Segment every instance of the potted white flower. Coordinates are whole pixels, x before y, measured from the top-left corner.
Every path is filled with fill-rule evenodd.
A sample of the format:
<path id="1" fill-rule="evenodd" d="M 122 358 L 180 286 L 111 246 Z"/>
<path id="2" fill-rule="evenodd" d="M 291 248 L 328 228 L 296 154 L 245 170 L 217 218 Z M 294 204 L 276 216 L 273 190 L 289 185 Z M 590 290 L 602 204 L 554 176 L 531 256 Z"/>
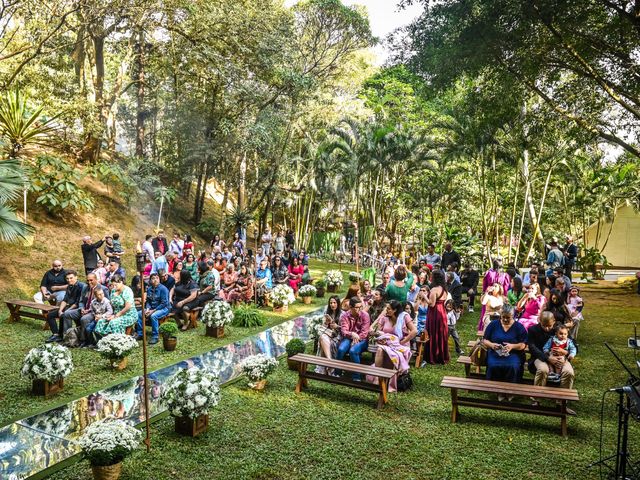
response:
<path id="1" fill-rule="evenodd" d="M 358 272 L 352 271 L 353 272 L 349 272 L 349 279 L 351 283 L 352 284 L 356 284 L 361 280 L 361 276 Z"/>
<path id="2" fill-rule="evenodd" d="M 169 411 L 175 418 L 175 432 L 194 437 L 208 429 L 209 419 L 208 412 L 220 402 L 220 389 L 217 377 L 206 370 L 193 367 L 181 370 L 169 380 L 162 394 L 162 401 Z"/>
<path id="3" fill-rule="evenodd" d="M 249 387 L 255 390 L 264 390 L 266 383 L 266 377 L 276 369 L 277 365 L 277 360 L 264 354 L 258 354 L 246 358 L 241 364 L 242 371 L 248 378 L 250 380 Z"/>
<path id="4" fill-rule="evenodd" d="M 313 297 L 316 295 L 317 291 L 316 287 L 312 285 L 307 285 L 301 286 L 298 292 L 300 296 L 305 304 L 310 304 L 312 300 L 312 296 Z"/>
<path id="5" fill-rule="evenodd" d="M 338 288 L 342 286 L 344 281 L 342 273 L 338 270 L 330 270 L 326 272 L 326 273 L 324 278 L 327 284 L 327 290 L 332 293 L 335 293 L 338 289 Z"/>
<path id="6" fill-rule="evenodd" d="M 206 336 L 220 338 L 224 336 L 224 329 L 225 325 L 231 324 L 234 318 L 233 310 L 227 302 L 223 301 L 214 301 L 205 305 L 201 314 L 201 319 L 205 325 L 206 329 Z"/>
<path id="7" fill-rule="evenodd" d="M 46 344 L 30 350 L 25 357 L 20 375 L 32 379 L 32 394 L 39 395 L 50 396 L 62 390 L 63 386 L 63 380 L 73 371 L 74 367 L 71 354 L 68 348 L 55 344 Z"/>
<path id="8" fill-rule="evenodd" d="M 85 431 L 78 441 L 84 456 L 91 463 L 94 480 L 117 480 L 120 476 L 122 465 L 122 461 L 138 447 L 142 436 L 140 431 L 121 420 L 106 419 L 92 424 Z"/>
<path id="9" fill-rule="evenodd" d="M 295 295 L 293 290 L 289 285 L 280 284 L 275 286 L 271 292 L 270 296 L 273 306 L 273 310 L 279 313 L 287 311 L 288 305 L 295 302 Z"/>
<path id="10" fill-rule="evenodd" d="M 138 348 L 137 341 L 129 335 L 117 333 L 113 333 L 107 335 L 97 342 L 97 350 L 100 355 L 109 360 L 111 366 L 117 370 L 123 370 L 128 365 L 128 357 L 134 349 Z"/>

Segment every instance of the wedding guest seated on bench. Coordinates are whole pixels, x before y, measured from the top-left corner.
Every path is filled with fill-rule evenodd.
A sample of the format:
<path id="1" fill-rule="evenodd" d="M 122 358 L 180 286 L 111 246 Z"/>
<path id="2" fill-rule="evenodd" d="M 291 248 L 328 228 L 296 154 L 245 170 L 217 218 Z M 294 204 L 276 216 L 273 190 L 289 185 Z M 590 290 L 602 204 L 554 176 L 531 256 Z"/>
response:
<path id="1" fill-rule="evenodd" d="M 367 350 L 370 321 L 369 315 L 363 309 L 363 303 L 359 297 L 354 296 L 349 301 L 349 310 L 342 313 L 340 319 L 342 339 L 339 344 L 336 358 L 341 361 L 348 352 L 352 362 L 361 363 L 360 355 Z M 360 374 L 354 373 L 353 378 L 356 382 L 361 380 Z"/>
<path id="2" fill-rule="evenodd" d="M 80 302 L 81 294 L 86 284 L 78 281 L 77 274 L 75 270 L 68 270 L 66 274 L 67 287 L 65 295 L 58 309 L 50 312 L 47 317 L 47 321 L 52 332 L 52 335 L 46 339 L 47 343 L 62 341 L 65 331 L 72 327 L 72 320 L 67 315 L 67 311 L 72 311 L 78 308 Z M 60 322 L 59 328 L 57 324 L 58 318 Z"/>
<path id="3" fill-rule="evenodd" d="M 101 337 L 113 333 L 126 333 L 127 327 L 135 325 L 137 317 L 133 293 L 130 287 L 126 286 L 124 282 L 124 278 L 117 274 L 114 274 L 111 279 L 112 294 L 110 299 L 113 309 L 113 314 L 98 321 L 95 330 L 96 336 Z"/>
<path id="4" fill-rule="evenodd" d="M 54 260 L 52 263 L 52 268 L 45 273 L 40 284 L 40 291 L 34 295 L 33 299 L 37 303 L 43 303 L 51 301 L 54 303 L 59 305 L 63 300 L 66 293 L 67 286 L 66 273 L 60 260 Z"/>
<path id="5" fill-rule="evenodd" d="M 152 331 L 151 336 L 147 343 L 151 345 L 158 343 L 158 338 L 159 334 L 158 329 L 159 320 L 163 318 L 169 314 L 171 309 L 171 304 L 169 300 L 169 290 L 160 283 L 158 272 L 150 275 L 150 284 L 146 290 L 146 302 L 144 306 L 145 317 L 150 320 Z M 136 332 L 137 340 L 142 340 L 144 327 L 142 319 L 142 309 L 138 314 Z"/>
<path id="6" fill-rule="evenodd" d="M 338 346 L 341 340 L 340 327 L 340 319 L 342 312 L 340 306 L 340 299 L 336 294 L 329 298 L 326 310 L 324 314 L 322 326 L 318 330 L 319 335 L 317 355 L 332 359 L 336 358 L 338 350 Z M 332 375 L 333 371 L 325 372 L 325 367 L 317 366 L 316 373 L 328 373 Z"/>
<path id="7" fill-rule="evenodd" d="M 483 342 L 488 351 L 487 359 L 486 380 L 520 383 L 523 375 L 525 358 L 524 353 L 527 341 L 527 333 L 524 327 L 514 320 L 514 308 L 509 305 L 503 305 L 499 320 L 492 320 L 485 329 Z M 504 396 L 498 395 L 498 401 L 504 400 Z"/>
<path id="8" fill-rule="evenodd" d="M 91 304 L 95 296 L 96 289 L 102 290 L 104 297 L 109 298 L 110 294 L 109 290 L 104 286 L 99 283 L 97 275 L 90 273 L 87 276 L 87 283 L 82 290 L 78 307 L 74 309 L 67 310 L 64 314 L 65 321 L 71 328 L 72 322 L 80 328 L 78 338 L 81 346 L 85 346 L 87 343 L 86 327 L 94 321 L 94 315 L 91 310 Z"/>

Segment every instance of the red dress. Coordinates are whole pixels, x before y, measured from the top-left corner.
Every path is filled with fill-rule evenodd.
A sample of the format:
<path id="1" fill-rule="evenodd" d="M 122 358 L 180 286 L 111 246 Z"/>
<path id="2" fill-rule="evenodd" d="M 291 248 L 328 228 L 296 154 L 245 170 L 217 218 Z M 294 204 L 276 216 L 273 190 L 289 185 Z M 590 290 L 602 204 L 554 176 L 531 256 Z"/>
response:
<path id="1" fill-rule="evenodd" d="M 444 306 L 446 298 L 446 292 L 443 291 L 441 295 L 437 300 L 435 306 L 428 308 L 426 323 L 426 329 L 429 335 L 429 340 L 426 346 L 425 359 L 429 364 L 444 364 L 448 363 L 450 359 L 448 341 L 448 332 L 447 315 Z"/>
<path id="2" fill-rule="evenodd" d="M 298 275 L 302 276 L 304 273 L 304 266 L 300 264 L 299 266 L 293 267 L 289 264 L 288 270 L 290 275 Z M 295 279 L 290 279 L 289 282 L 290 287 L 296 292 L 298 291 L 299 285 L 302 281 L 302 277 Z"/>

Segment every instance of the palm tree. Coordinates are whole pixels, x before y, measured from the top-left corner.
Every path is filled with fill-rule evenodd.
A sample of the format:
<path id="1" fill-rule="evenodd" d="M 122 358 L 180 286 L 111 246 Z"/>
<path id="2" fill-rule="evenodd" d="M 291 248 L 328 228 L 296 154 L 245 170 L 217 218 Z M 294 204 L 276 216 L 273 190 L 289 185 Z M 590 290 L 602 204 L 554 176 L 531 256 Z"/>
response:
<path id="1" fill-rule="evenodd" d="M 18 198 L 25 183 L 24 174 L 17 160 L 0 161 L 0 241 L 9 242 L 14 241 L 19 238 L 25 239 L 34 232 L 32 227 L 20 221 L 13 210 L 8 205 L 8 203 Z"/>

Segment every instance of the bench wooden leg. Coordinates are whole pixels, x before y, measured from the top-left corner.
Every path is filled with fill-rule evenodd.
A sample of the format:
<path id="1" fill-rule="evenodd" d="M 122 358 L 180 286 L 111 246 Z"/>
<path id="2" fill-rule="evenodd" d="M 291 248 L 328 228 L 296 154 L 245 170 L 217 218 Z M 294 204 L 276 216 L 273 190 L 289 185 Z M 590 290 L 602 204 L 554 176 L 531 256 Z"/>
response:
<path id="1" fill-rule="evenodd" d="M 199 311 L 194 311 L 196 312 L 191 311 L 193 312 L 189 312 L 189 328 L 197 328 L 198 326 L 198 321 Z"/>
<path id="2" fill-rule="evenodd" d="M 380 393 L 379 395 L 377 407 L 379 409 L 383 408 L 386 403 L 388 403 L 388 383 L 387 379 L 381 378 L 379 378 Z"/>
<path id="3" fill-rule="evenodd" d="M 562 399 L 561 404 L 561 410 L 562 414 L 561 421 L 561 435 L 566 438 L 568 435 L 567 414 L 567 401 Z"/>
<path id="4" fill-rule="evenodd" d="M 9 303 L 6 303 L 10 313 L 9 320 L 9 322 L 16 322 L 20 320 L 20 313 L 19 315 L 20 306 L 18 305 L 13 305 Z"/>
<path id="5" fill-rule="evenodd" d="M 418 342 L 417 348 L 417 352 L 415 364 L 415 368 L 420 368 L 420 367 L 422 360 L 423 355 L 424 345 L 422 342 Z"/>
<path id="6" fill-rule="evenodd" d="M 452 423 L 456 423 L 458 419 L 459 414 L 458 413 L 458 392 L 457 388 L 451 388 L 451 398 L 452 404 L 451 421 Z"/>
<path id="7" fill-rule="evenodd" d="M 307 387 L 307 379 L 305 376 L 307 365 L 306 363 L 299 362 L 298 369 L 298 371 L 299 375 L 297 384 L 295 390 L 296 393 L 300 393 L 303 389 Z"/>
<path id="8" fill-rule="evenodd" d="M 464 364 L 465 374 L 465 375 L 468 379 L 470 377 L 471 369 L 471 365 L 469 364 Z"/>

